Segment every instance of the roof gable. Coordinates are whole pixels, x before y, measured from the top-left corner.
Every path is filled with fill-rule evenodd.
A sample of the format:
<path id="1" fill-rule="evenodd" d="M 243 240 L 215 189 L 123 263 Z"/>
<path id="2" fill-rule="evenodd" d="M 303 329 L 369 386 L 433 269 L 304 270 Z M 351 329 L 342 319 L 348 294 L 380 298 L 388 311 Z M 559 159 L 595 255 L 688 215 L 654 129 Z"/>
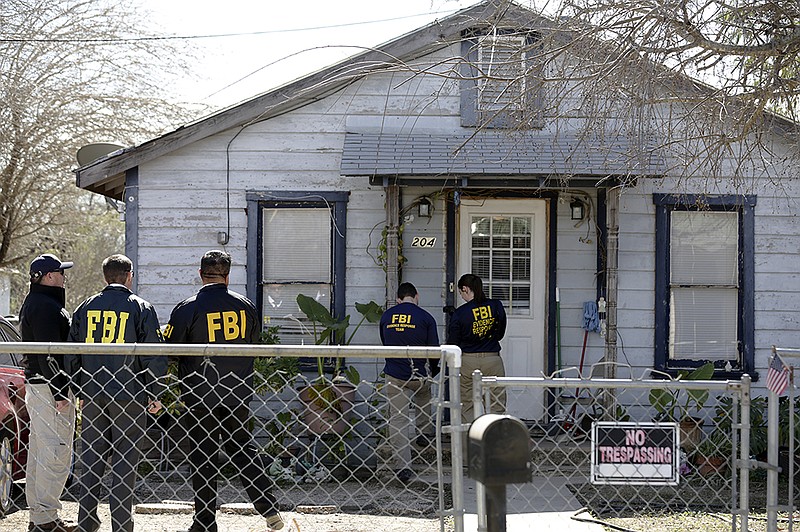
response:
<path id="1" fill-rule="evenodd" d="M 387 42 L 243 102 L 218 112 L 139 145 L 121 150 L 75 170 L 77 186 L 109 197 L 122 198 L 126 171 L 139 165 L 218 133 L 289 112 L 318 100 L 341 89 L 372 72 L 407 62 L 461 40 L 461 32 L 483 25 L 531 26 L 532 22 L 546 20 L 529 10 L 512 3 L 487 0 Z"/>

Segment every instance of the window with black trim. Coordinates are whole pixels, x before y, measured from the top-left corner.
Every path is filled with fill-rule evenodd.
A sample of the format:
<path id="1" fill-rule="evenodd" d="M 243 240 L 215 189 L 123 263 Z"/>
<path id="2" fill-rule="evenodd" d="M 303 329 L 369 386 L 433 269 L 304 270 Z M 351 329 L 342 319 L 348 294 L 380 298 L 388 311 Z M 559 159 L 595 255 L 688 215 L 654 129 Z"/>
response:
<path id="1" fill-rule="evenodd" d="M 461 97 L 461 126 L 497 128 L 526 127 L 542 128 L 541 71 L 538 61 L 539 39 L 537 34 L 529 32 L 522 33 L 509 30 L 494 29 L 491 33 L 465 32 L 462 42 L 462 52 L 464 59 L 462 66 Z"/>
<path id="2" fill-rule="evenodd" d="M 278 326 L 278 336 L 283 344 L 315 344 L 313 330 L 297 304 L 297 294 L 303 294 L 313 298 L 329 309 L 334 316 L 344 315 L 346 209 L 347 193 L 278 192 L 274 193 L 248 192 L 248 212 L 257 212 L 256 227 L 249 226 L 248 247 L 258 251 L 254 262 L 258 265 L 252 273 L 248 268 L 248 291 L 261 308 L 265 327 Z"/>
<path id="3" fill-rule="evenodd" d="M 754 375 L 754 210 L 757 198 L 750 196 L 718 196 L 653 194 L 656 209 L 655 368 L 664 371 L 695 367 L 711 360 L 717 370 L 716 377 L 746 372 Z"/>

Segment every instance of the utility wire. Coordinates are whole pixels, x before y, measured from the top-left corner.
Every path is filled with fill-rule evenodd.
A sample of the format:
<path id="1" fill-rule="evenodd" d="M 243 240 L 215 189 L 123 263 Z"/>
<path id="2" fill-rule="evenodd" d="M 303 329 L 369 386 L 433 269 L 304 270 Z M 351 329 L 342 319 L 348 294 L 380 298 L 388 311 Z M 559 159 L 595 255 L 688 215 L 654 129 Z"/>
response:
<path id="1" fill-rule="evenodd" d="M 177 36 L 153 36 L 130 38 L 104 39 L 44 38 L 24 38 L 0 37 L 0 42 L 13 43 L 82 43 L 119 44 L 150 41 L 191 40 L 237 37 L 312 31 L 358 26 L 379 23 L 390 22 L 430 15 L 449 14 L 455 12 L 453 9 L 444 11 L 438 11 L 377 20 L 353 22 L 333 25 L 260 31 L 254 32 Z"/>

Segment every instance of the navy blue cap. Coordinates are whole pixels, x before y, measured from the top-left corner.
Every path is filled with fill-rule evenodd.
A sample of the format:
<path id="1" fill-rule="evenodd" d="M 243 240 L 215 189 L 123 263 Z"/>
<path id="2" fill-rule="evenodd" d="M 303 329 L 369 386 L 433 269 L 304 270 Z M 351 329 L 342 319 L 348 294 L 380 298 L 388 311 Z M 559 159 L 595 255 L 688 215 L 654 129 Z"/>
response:
<path id="1" fill-rule="evenodd" d="M 70 268 L 73 267 L 73 262 L 62 262 L 59 258 L 52 254 L 44 254 L 35 258 L 30 265 L 30 273 L 33 274 L 38 272 L 42 274 Z"/>

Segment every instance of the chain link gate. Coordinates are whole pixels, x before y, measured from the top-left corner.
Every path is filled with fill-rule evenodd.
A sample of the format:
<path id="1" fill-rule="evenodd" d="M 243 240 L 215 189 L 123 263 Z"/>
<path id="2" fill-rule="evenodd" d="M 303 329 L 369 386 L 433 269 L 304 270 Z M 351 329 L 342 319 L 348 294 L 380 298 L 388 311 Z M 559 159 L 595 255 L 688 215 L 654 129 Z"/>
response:
<path id="1" fill-rule="evenodd" d="M 4 343 L 3 353 L 115 355 L 133 358 L 138 355 L 222 357 L 255 357 L 253 399 L 248 406 L 252 414 L 246 428 L 256 447 L 249 459 L 267 474 L 280 511 L 289 514 L 287 530 L 320 528 L 328 513 L 364 516 L 364 530 L 383 531 L 375 519 L 379 516 L 393 516 L 387 529 L 446 530 L 459 525 L 463 517 L 452 510 L 461 506 L 460 495 L 444 483 L 450 477 L 449 456 L 461 461 L 460 439 L 443 436 L 453 431 L 446 420 L 446 408 L 452 406 L 452 419 L 460 419 L 459 382 L 460 349 L 452 346 L 424 347 L 150 344 L 17 343 Z M 140 531 L 187 529 L 192 520 L 194 494 L 189 457 L 195 448 L 187 413 L 180 400 L 179 381 L 174 370 L 161 377 L 163 413 L 148 417 L 145 434 L 138 443 L 143 456 L 135 462 L 137 477 L 133 493 L 135 530 Z M 431 415 L 431 432 L 416 432 L 411 418 L 405 421 L 411 458 L 406 463 L 388 439 L 387 390 L 383 379 L 349 381 L 302 373 L 294 362 L 301 357 L 330 357 L 368 364 L 374 360 L 378 376 L 385 357 L 441 359 L 443 369 L 436 377 L 425 380 L 433 393 L 429 412 L 411 405 L 414 418 Z M 220 531 L 257 529 L 263 518 L 255 512 L 250 496 L 253 486 L 243 485 L 237 440 L 227 441 L 223 432 L 213 473 L 217 481 L 217 521 Z M 72 483 L 65 493 L 66 517 L 74 520 L 83 480 L 87 478 L 84 461 L 84 435 L 92 429 L 79 414 L 75 439 Z M 16 434 L 22 444 L 12 460 L 25 456 L 27 420 L 18 415 L 15 427 L 2 427 L 10 434 Z M 109 464 L 98 493 L 104 505 L 112 491 L 113 464 Z M 102 531 L 110 530 L 110 517 L 101 507 Z M 6 468 L 0 469 L 0 487 L 10 485 Z M 414 471 L 411 479 L 399 479 L 397 471 L 406 468 Z M 2 530 L 17 517 L 12 512 L 0 526 Z M 28 520 L 21 518 L 11 529 L 24 529 Z M 451 476 L 460 484 L 462 472 L 460 466 Z M 230 390 L 214 390 L 221 398 Z M 8 465 L 23 469 L 25 462 Z M 443 449 L 449 438 L 452 448 Z M 165 519 L 173 528 L 164 528 Z M 192 423 L 204 423 L 192 417 Z"/>
<path id="2" fill-rule="evenodd" d="M 741 381 L 701 381 L 681 380 L 482 377 L 479 372 L 474 372 L 474 401 L 486 411 L 493 390 L 505 389 L 508 395 L 532 388 L 542 390 L 549 406 L 550 423 L 531 423 L 533 480 L 531 484 L 509 485 L 509 498 L 517 501 L 517 513 L 560 511 L 573 498 L 595 516 L 619 516 L 627 513 L 662 514 L 678 511 L 724 512 L 730 514 L 732 530 L 748 531 L 749 471 L 755 465 L 750 457 L 750 377 L 745 375 Z M 679 449 L 677 456 L 653 454 L 644 439 L 646 434 L 674 428 L 677 438 L 672 449 Z M 672 481 L 662 478 L 653 462 L 659 462 L 659 457 L 678 469 Z M 478 504 L 478 530 L 485 530 L 486 518 Z M 609 436 L 615 426 L 622 427 L 622 438 Z M 454 483 L 454 492 L 465 488 Z"/>

